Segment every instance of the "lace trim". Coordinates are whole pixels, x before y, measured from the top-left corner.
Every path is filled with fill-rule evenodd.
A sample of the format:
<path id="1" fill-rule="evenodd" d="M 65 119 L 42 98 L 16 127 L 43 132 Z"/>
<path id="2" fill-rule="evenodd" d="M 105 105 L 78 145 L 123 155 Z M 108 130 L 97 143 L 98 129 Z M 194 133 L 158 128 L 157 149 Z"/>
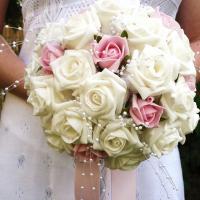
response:
<path id="1" fill-rule="evenodd" d="M 54 22 L 58 22 L 64 19 L 66 20 L 70 18 L 70 17 L 79 13 L 87 9 L 92 4 L 97 0 L 80 0 L 76 2 L 72 1 L 71 2 L 64 0 L 45 0 L 39 1 L 35 0 L 29 1 L 31 0 L 25 0 L 23 1 L 22 2 L 22 11 L 24 19 L 24 27 L 25 35 L 27 32 L 31 32 L 36 29 L 40 29 L 46 25 L 47 23 Z"/>

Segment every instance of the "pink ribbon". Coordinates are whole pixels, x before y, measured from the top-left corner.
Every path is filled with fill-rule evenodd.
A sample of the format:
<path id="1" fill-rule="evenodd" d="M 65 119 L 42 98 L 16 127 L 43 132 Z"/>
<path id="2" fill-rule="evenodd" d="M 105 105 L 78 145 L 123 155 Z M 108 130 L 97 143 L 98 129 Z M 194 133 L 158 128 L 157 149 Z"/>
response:
<path id="1" fill-rule="evenodd" d="M 87 145 L 81 145 L 83 144 L 74 146 L 74 153 L 76 169 L 75 172 L 75 199 L 78 200 L 84 199 L 85 200 L 100 200 L 100 176 L 101 176 L 99 163 L 100 164 L 101 160 L 107 157 L 107 153 L 100 151 L 96 151 Z M 112 171 L 108 169 L 107 170 L 105 181 L 106 183 L 106 188 L 106 192 L 110 192 L 110 196 L 113 197 L 105 200 L 123 200 L 121 199 L 130 200 L 136 200 L 135 183 L 135 171 L 126 171 L 114 170 Z"/>

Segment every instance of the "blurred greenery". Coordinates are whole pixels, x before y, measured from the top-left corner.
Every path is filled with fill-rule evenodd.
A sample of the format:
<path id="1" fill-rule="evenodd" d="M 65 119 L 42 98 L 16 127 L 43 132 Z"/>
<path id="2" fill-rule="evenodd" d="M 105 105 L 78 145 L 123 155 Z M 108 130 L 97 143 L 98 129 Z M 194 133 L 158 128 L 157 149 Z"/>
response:
<path id="1" fill-rule="evenodd" d="M 200 184 L 200 147 L 199 149 L 200 143 L 200 123 L 199 123 L 195 131 L 191 134 L 187 136 L 187 140 L 185 145 L 180 145 L 180 151 L 182 163 L 184 180 L 185 188 L 186 200 L 199 200 L 200 190 L 199 192 Z M 10 0 L 10 4 L 8 10 L 6 18 L 6 23 L 13 26 L 20 26 L 22 21 L 22 18 L 20 10 L 21 10 L 19 0 Z M 200 97 L 196 95 L 195 101 L 196 101 L 199 108 L 200 108 Z M 197 86 L 198 91 L 200 91 L 200 82 Z M 0 110 L 1 108 L 1 104 L 2 100 L 0 96 Z"/>

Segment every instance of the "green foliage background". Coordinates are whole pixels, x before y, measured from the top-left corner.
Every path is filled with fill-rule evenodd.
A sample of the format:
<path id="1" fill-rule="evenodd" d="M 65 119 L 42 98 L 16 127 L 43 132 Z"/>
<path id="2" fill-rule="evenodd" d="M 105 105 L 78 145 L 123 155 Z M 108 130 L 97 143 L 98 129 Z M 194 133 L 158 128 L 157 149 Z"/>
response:
<path id="1" fill-rule="evenodd" d="M 200 185 L 200 125 L 199 123 L 196 129 L 193 133 L 193 134 L 188 135 L 187 139 L 186 144 L 182 146 L 180 144 L 180 152 L 182 163 L 185 188 L 185 190 L 186 200 L 199 200 L 200 198 L 200 189 L 199 191 Z M 17 26 L 21 25 L 22 21 L 21 13 L 20 0 L 10 0 L 10 4 L 8 10 L 6 18 L 6 22 L 10 25 Z M 195 99 L 199 108 L 200 108 L 200 98 L 198 95 Z M 0 110 L 1 108 L 1 104 L 3 99 L 0 96 Z M 199 92 L 200 90 L 200 84 L 197 84 L 197 88 Z"/>

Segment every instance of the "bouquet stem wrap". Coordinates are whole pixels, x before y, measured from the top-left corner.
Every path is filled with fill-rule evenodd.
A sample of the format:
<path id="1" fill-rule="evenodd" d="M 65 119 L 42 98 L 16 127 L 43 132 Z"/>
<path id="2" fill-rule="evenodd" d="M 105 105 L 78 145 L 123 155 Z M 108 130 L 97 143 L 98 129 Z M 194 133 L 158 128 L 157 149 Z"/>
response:
<path id="1" fill-rule="evenodd" d="M 113 197 L 110 199 L 117 200 L 125 199 L 128 200 L 135 200 L 136 198 L 135 184 L 136 180 L 135 175 L 135 171 L 131 170 L 131 171 L 110 170 L 108 169 L 106 173 L 106 177 L 104 177 L 102 170 L 102 165 L 105 163 L 101 161 L 107 156 L 103 153 L 95 150 L 91 148 L 87 145 L 76 145 L 74 149 L 75 163 L 76 168 L 75 171 L 75 196 L 76 200 L 82 200 L 80 199 L 89 200 L 108 200 L 106 193 L 111 193 L 108 195 Z M 130 179 L 131 183 L 125 186 L 123 185 L 125 181 Z M 103 188 L 100 182 L 104 178 L 105 178 Z"/>
<path id="2" fill-rule="evenodd" d="M 104 156 L 105 158 L 105 154 L 97 151 L 95 151 L 87 145 L 76 145 L 74 149 L 75 163 L 76 168 L 75 171 L 75 196 L 76 200 L 84 199 L 85 200 L 89 199 L 88 200 L 92 198 L 92 200 L 100 200 L 101 193 L 100 188 L 100 181 L 103 177 L 101 173 L 101 167 L 102 163 L 101 161 Z"/>

